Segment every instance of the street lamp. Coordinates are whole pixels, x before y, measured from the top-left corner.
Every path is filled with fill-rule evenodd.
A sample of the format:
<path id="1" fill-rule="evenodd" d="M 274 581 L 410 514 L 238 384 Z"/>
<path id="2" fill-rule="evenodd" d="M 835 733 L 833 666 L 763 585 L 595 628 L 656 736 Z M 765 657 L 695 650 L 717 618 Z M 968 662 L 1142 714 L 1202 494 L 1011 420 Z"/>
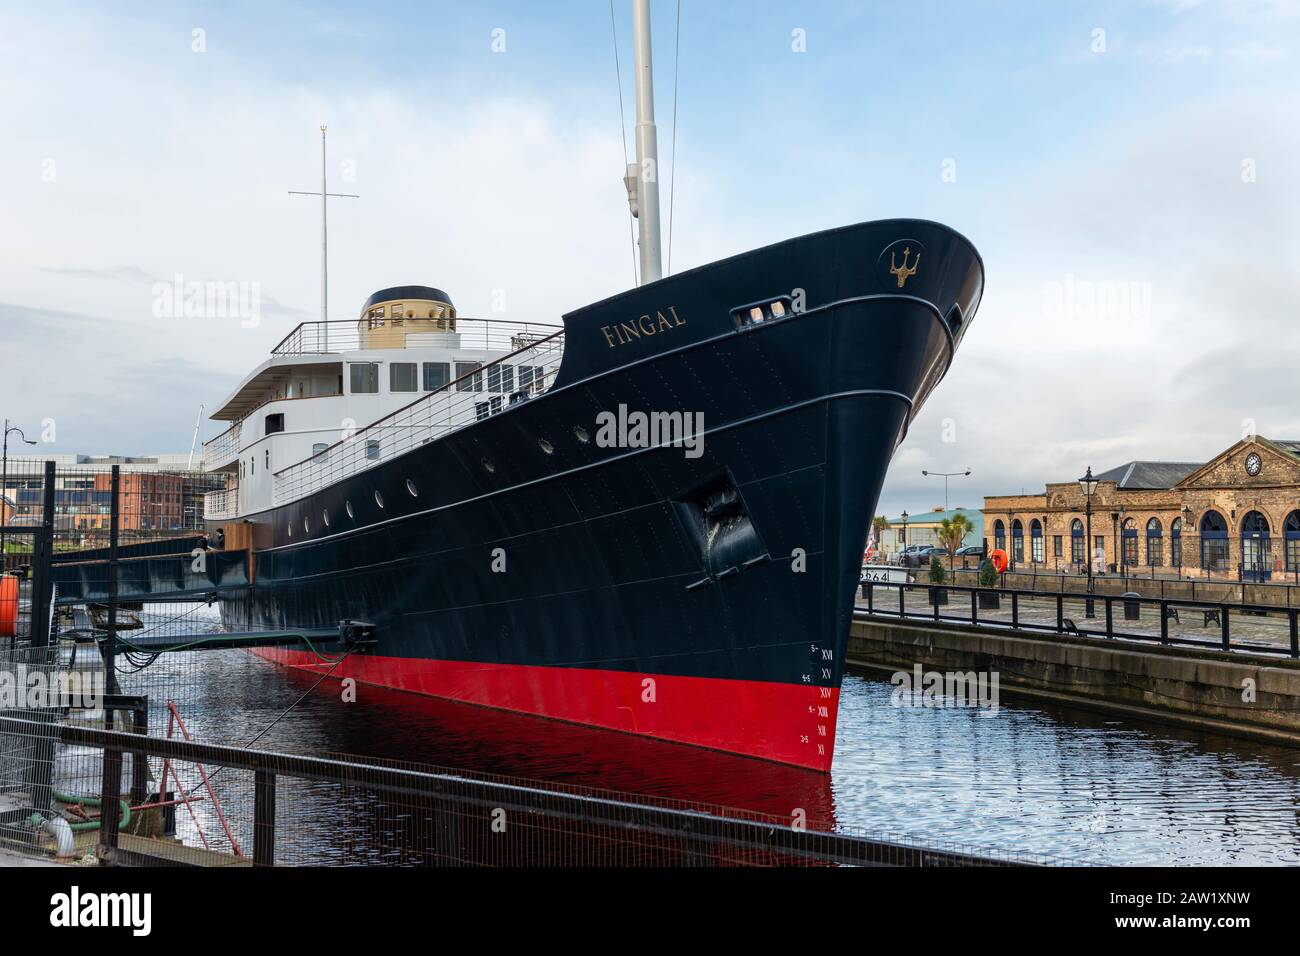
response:
<path id="1" fill-rule="evenodd" d="M 1085 617 L 1090 618 L 1094 617 L 1094 606 L 1092 594 L 1094 590 L 1093 571 L 1093 540 L 1091 528 L 1092 506 L 1092 499 L 1099 481 L 1093 475 L 1089 465 L 1084 476 L 1077 480 L 1086 498 L 1085 514 L 1086 518 L 1087 550 L 1087 575 L 1088 579 L 1087 588 L 1088 597 L 1086 600 Z"/>
<path id="2" fill-rule="evenodd" d="M 901 513 L 902 527 L 903 525 L 901 543 L 905 549 L 907 545 L 907 527 L 909 515 L 905 510 Z"/>
<path id="3" fill-rule="evenodd" d="M 11 426 L 7 417 L 4 421 L 3 451 L 0 457 L 0 574 L 6 570 L 7 562 L 7 553 L 5 539 L 5 529 L 16 508 L 16 495 L 14 502 L 14 507 L 7 510 L 2 502 L 7 491 L 7 445 L 10 432 L 17 432 L 21 437 L 23 441 L 30 445 L 37 445 L 36 441 L 27 439 L 21 429 L 16 426 Z"/>
<path id="4" fill-rule="evenodd" d="M 967 467 L 966 471 L 949 473 L 937 472 L 923 470 L 922 475 L 928 477 L 944 477 L 945 495 L 944 511 L 947 511 L 949 499 L 948 492 L 948 482 L 950 477 L 963 477 L 971 475 L 971 469 Z"/>

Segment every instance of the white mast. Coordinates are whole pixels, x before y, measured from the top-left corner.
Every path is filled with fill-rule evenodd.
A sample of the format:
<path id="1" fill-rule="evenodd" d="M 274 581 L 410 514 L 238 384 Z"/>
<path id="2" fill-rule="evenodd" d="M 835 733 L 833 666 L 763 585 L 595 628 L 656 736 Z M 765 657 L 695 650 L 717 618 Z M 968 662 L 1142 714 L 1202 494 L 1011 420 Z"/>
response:
<path id="1" fill-rule="evenodd" d="M 629 200 L 633 199 L 632 193 L 634 176 L 636 192 L 632 213 L 638 218 L 640 277 L 642 285 L 662 278 L 659 191 L 657 169 L 657 138 L 654 117 L 650 15 L 650 0 L 633 0 L 633 37 L 637 124 L 635 129 L 636 165 L 628 170 Z"/>
<path id="2" fill-rule="evenodd" d="M 329 197 L 342 198 L 361 198 L 356 194 L 338 194 L 328 192 L 326 166 L 326 126 L 322 125 L 320 129 L 322 140 L 322 181 L 320 193 L 308 191 L 288 191 L 292 195 L 320 195 L 322 202 L 321 215 L 321 321 L 320 335 L 323 340 L 323 348 L 328 351 L 328 306 L 328 291 L 327 268 L 328 253 L 327 234 L 327 201 Z"/>

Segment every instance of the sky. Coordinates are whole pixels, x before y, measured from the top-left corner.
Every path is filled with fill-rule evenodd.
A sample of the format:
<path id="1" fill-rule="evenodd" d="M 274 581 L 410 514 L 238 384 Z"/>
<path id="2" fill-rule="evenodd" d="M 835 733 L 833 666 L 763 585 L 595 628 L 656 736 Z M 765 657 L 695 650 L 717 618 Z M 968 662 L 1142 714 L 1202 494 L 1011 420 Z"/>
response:
<path id="1" fill-rule="evenodd" d="M 978 508 L 984 495 L 1030 491 L 1134 459 L 1204 461 L 1248 433 L 1300 439 L 1297 309 L 1300 280 L 1300 0 L 1125 0 L 1121 2 L 682 0 L 658 0 L 653 12 L 664 234 L 675 272 L 797 235 L 852 222 L 901 216 L 943 221 L 973 240 L 986 262 L 986 295 L 949 374 L 918 416 L 893 461 L 878 511 L 917 513 L 943 504 L 943 484 L 920 471 L 973 471 L 951 483 L 950 505 Z M 330 189 L 361 197 L 330 200 L 330 317 L 350 317 L 376 288 L 419 282 L 448 290 L 462 314 L 546 321 L 633 284 L 633 255 L 622 175 L 632 135 L 630 3 L 606 1 L 82 4 L 49 0 L 0 6 L 0 411 L 50 452 L 137 454 L 188 451 L 200 402 L 210 410 L 297 322 L 319 318 L 319 203 L 287 192 L 320 188 L 320 125 L 328 124 Z M 159 308 L 155 285 L 177 279 L 256 287 L 258 316 L 194 317 Z"/>

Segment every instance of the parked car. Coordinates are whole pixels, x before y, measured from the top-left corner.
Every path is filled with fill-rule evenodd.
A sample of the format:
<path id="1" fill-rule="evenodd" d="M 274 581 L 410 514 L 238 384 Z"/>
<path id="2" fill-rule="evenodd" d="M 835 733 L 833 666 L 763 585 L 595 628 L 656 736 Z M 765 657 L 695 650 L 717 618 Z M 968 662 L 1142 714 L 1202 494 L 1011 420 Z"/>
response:
<path id="1" fill-rule="evenodd" d="M 899 559 L 901 565 L 908 567 L 925 567 L 930 565 L 933 557 L 938 556 L 942 561 L 948 557 L 948 552 L 942 548 L 930 545 L 915 546 L 915 550 L 901 552 Z"/>
<path id="2" fill-rule="evenodd" d="M 960 557 L 978 557 L 983 558 L 985 555 L 985 550 L 983 545 L 973 545 L 960 548 L 955 552 L 955 556 Z"/>

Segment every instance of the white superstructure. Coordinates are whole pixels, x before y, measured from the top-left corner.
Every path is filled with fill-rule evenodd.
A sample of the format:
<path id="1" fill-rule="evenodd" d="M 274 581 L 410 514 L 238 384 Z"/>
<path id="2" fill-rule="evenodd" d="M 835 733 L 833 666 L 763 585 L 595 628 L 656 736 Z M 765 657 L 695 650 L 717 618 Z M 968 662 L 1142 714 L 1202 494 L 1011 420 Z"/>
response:
<path id="1" fill-rule="evenodd" d="M 459 318 L 447 295 L 431 287 L 407 286 L 379 291 L 367 300 L 357 321 L 307 322 L 299 325 L 217 406 L 210 418 L 231 423 L 227 430 L 204 444 L 204 468 L 227 474 L 227 489 L 206 496 L 205 519 L 228 519 L 256 513 L 310 493 L 356 471 L 498 411 L 543 389 L 558 366 L 563 337 L 559 326 Z"/>

